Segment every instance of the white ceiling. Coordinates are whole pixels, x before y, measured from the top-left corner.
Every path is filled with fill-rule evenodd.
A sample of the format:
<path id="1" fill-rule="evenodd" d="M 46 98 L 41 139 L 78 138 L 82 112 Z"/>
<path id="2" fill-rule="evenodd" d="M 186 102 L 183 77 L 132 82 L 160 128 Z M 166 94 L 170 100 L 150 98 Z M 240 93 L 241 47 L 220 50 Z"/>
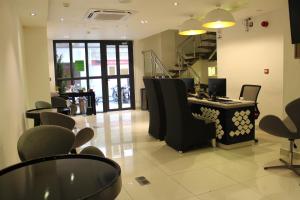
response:
<path id="1" fill-rule="evenodd" d="M 24 26 L 45 26 L 47 22 L 48 16 L 48 0 L 15 0 L 18 15 L 20 16 L 21 22 Z M 37 13 L 35 17 L 31 16 L 31 12 Z"/>
<path id="2" fill-rule="evenodd" d="M 280 8 L 288 0 L 131 0 L 130 3 L 120 3 L 119 0 L 49 0 L 49 7 L 48 0 L 16 0 L 23 3 L 24 11 L 21 12 L 23 16 L 21 21 L 27 26 L 31 25 L 35 26 L 45 22 L 45 14 L 48 14 L 47 24 L 48 30 L 48 35 L 49 39 L 140 39 L 168 29 L 177 29 L 182 22 L 188 19 L 191 14 L 199 18 L 203 17 L 209 11 L 215 8 L 216 4 L 220 3 L 222 7 L 231 10 L 237 19 L 241 19 L 246 17 L 258 15 L 267 12 Z M 84 16 L 89 8 L 111 9 L 134 10 L 138 12 L 126 20 L 115 22 L 92 22 L 84 20 Z M 35 17 L 28 16 L 23 15 L 27 14 L 30 6 L 39 14 Z M 64 2 L 70 3 L 70 7 L 66 8 L 62 6 Z M 148 24 L 141 24 L 141 20 L 147 20 Z M 178 7 L 173 5 L 175 1 L 179 3 Z M 63 16 L 64 22 L 59 21 Z M 34 20 L 31 18 L 38 18 Z"/>

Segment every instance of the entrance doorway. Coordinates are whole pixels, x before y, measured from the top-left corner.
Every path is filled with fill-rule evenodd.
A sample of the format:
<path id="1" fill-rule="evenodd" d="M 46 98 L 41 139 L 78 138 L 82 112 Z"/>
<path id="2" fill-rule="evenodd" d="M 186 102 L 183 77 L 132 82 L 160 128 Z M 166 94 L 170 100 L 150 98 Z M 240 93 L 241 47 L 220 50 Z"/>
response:
<path id="1" fill-rule="evenodd" d="M 134 81 L 133 62 L 133 52 L 132 41 L 65 41 L 57 40 L 53 42 L 54 48 L 54 56 L 55 70 L 56 86 L 60 93 L 77 92 L 80 90 L 84 90 L 93 89 L 96 97 L 96 108 L 97 112 L 104 112 L 118 110 L 135 109 Z"/>

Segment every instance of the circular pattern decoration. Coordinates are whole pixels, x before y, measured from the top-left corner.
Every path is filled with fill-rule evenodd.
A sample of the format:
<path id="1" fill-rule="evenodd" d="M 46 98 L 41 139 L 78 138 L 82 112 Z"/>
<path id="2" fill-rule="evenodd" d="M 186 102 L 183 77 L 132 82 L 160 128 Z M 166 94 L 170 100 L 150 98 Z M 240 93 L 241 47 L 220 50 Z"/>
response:
<path id="1" fill-rule="evenodd" d="M 198 114 L 194 113 L 193 114 L 194 117 L 204 119 L 202 118 L 215 122 L 216 130 L 216 135 L 218 139 L 222 139 L 223 135 L 225 134 L 223 130 L 223 128 L 218 117 L 219 117 L 221 111 L 210 108 L 205 107 L 201 107 L 200 110 L 202 114 Z"/>
<path id="2" fill-rule="evenodd" d="M 232 131 L 229 133 L 230 137 L 233 137 L 241 135 L 250 134 L 252 129 L 254 128 L 254 126 L 251 122 L 249 118 L 249 116 L 251 113 L 251 111 L 249 110 L 243 111 L 243 110 L 239 112 L 237 111 L 235 112 L 233 118 L 232 116 L 232 121 L 236 127 L 237 129 L 236 131 Z"/>

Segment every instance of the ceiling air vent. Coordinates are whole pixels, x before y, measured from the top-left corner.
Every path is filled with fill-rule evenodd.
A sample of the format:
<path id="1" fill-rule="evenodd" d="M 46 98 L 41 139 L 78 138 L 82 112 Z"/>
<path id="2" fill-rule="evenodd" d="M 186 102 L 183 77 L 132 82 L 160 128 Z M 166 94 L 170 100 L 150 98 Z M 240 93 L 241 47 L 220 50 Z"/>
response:
<path id="1" fill-rule="evenodd" d="M 127 19 L 128 17 L 135 13 L 135 11 L 127 10 L 123 10 L 105 9 L 89 9 L 85 17 L 85 19 L 90 20 L 110 21 L 114 21 L 123 20 Z"/>

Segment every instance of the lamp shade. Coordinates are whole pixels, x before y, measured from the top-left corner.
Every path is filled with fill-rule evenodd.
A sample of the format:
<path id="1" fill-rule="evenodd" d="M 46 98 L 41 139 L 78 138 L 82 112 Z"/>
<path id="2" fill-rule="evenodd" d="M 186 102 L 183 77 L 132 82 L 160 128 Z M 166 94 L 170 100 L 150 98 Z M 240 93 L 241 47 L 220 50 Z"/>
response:
<path id="1" fill-rule="evenodd" d="M 195 19 L 190 19 L 186 21 L 180 26 L 179 35 L 198 35 L 206 33 L 207 31 L 202 28 L 201 27 L 201 22 Z"/>
<path id="2" fill-rule="evenodd" d="M 233 16 L 230 12 L 220 8 L 217 8 L 217 9 L 210 11 L 206 16 L 203 22 L 203 24 L 202 26 L 206 28 L 210 28 L 217 29 L 230 27 L 235 25 L 236 23 L 236 22 Z"/>

